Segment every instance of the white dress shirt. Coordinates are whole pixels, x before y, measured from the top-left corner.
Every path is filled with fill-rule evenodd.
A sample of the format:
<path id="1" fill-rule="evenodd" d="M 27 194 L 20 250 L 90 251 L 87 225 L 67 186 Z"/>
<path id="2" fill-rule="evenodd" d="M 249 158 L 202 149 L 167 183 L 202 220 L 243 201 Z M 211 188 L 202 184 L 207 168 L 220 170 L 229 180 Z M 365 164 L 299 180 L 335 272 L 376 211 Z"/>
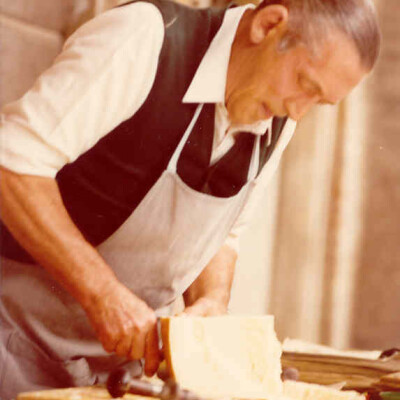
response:
<path id="1" fill-rule="evenodd" d="M 19 100 L 4 107 L 1 116 L 0 139 L 0 164 L 16 173 L 52 177 L 66 164 L 75 160 L 123 121 L 131 117 L 146 100 L 154 81 L 164 36 L 164 26 L 160 11 L 152 4 L 139 2 L 105 12 L 79 28 L 66 42 L 61 53 L 50 68 L 39 77 L 32 88 Z M 233 146 L 235 133 L 243 130 L 262 135 L 270 125 L 272 119 L 245 126 L 231 126 L 224 104 L 226 79 L 231 47 L 239 22 L 246 9 L 254 6 L 248 5 L 230 9 L 226 12 L 222 25 L 210 45 L 182 101 L 198 103 L 216 103 L 216 108 L 212 163 L 217 160 Z M 251 212 L 265 190 L 269 174 L 262 173 L 256 182 L 257 187 L 226 242 L 237 250 L 239 234 L 247 223 Z M 289 140 L 296 124 L 289 120 L 282 135 L 286 137 L 285 144 Z"/>

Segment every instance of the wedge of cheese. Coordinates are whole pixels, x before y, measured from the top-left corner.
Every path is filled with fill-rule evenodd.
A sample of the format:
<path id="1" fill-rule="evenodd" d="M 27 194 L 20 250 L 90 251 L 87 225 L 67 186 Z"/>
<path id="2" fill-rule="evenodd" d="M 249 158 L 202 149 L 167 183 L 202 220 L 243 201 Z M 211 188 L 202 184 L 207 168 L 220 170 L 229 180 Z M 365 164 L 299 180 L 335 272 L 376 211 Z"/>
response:
<path id="1" fill-rule="evenodd" d="M 285 381 L 283 384 L 283 394 L 286 398 L 296 400 L 364 400 L 367 398 L 365 396 L 354 391 L 342 391 L 325 386 L 300 382 L 290 381 Z"/>
<path id="2" fill-rule="evenodd" d="M 209 398 L 269 399 L 273 400 L 280 397 L 282 393 L 281 370 L 280 358 L 281 354 L 281 346 L 276 336 L 274 328 L 274 318 L 270 316 L 241 317 L 237 316 L 210 317 L 206 318 L 185 316 L 162 319 L 161 324 L 165 355 L 170 373 L 182 387 L 191 390 L 201 396 Z"/>

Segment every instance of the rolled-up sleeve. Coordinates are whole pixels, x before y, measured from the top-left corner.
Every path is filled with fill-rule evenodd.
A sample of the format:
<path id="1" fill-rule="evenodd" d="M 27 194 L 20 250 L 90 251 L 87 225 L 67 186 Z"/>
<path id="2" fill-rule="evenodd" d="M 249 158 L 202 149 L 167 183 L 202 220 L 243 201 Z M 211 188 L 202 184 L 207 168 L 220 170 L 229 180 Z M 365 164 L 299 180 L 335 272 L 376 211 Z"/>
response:
<path id="1" fill-rule="evenodd" d="M 224 244 L 227 245 L 238 253 L 240 248 L 240 239 L 243 233 L 248 227 L 254 217 L 255 211 L 262 200 L 265 194 L 268 189 L 268 185 L 272 177 L 278 168 L 281 157 L 283 153 L 294 133 L 297 123 L 289 118 L 282 132 L 281 137 L 282 140 L 274 151 L 273 155 L 268 162 L 268 166 L 266 166 L 257 178 L 248 199 L 230 232 Z"/>
<path id="2" fill-rule="evenodd" d="M 54 177 L 64 165 L 73 161 L 119 124 L 134 114 L 144 102 L 153 85 L 164 36 L 163 17 L 154 5 L 142 2 L 114 9 L 104 13 L 82 26 L 67 40 L 61 53 L 56 59 L 53 65 L 39 77 L 32 88 L 19 100 L 4 107 L 1 114 L 0 141 L 0 164 L 7 169 L 23 174 Z"/>

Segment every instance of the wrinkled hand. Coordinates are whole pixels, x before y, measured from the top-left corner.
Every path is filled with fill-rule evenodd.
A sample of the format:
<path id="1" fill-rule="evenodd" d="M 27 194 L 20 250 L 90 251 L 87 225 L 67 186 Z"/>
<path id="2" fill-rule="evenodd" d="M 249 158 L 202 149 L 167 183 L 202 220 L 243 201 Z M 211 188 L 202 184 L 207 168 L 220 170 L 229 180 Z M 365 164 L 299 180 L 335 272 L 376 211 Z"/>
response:
<path id="1" fill-rule="evenodd" d="M 219 301 L 211 298 L 202 297 L 196 301 L 190 306 L 186 307 L 182 314 L 179 315 L 186 316 L 184 315 L 193 316 L 201 316 L 205 317 L 210 316 L 216 316 L 223 315 L 227 313 L 227 309 L 226 305 Z"/>
<path id="2" fill-rule="evenodd" d="M 108 285 L 96 298 L 91 304 L 84 306 L 84 308 L 100 342 L 107 352 L 115 352 L 117 355 L 131 359 L 145 359 L 145 374 L 151 376 L 157 371 L 160 361 L 160 351 L 158 347 L 157 319 L 153 310 L 147 306 L 147 304 L 132 293 L 123 285 L 118 282 L 113 282 Z"/>

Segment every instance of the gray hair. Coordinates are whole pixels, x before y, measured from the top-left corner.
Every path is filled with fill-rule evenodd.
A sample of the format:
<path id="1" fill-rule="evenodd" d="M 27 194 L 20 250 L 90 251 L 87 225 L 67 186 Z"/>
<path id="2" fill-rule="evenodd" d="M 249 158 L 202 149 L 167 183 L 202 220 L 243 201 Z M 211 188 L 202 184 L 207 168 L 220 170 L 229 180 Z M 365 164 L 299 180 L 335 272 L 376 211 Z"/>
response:
<path id="1" fill-rule="evenodd" d="M 275 4 L 279 4 L 285 6 L 289 12 L 288 30 L 279 47 L 283 50 L 301 41 L 312 48 L 321 43 L 320 37 L 326 38 L 332 28 L 339 30 L 352 40 L 359 54 L 361 63 L 368 70 L 372 69 L 377 59 L 379 53 L 381 37 L 375 8 L 371 0 L 263 0 L 258 7 L 258 9 Z"/>

